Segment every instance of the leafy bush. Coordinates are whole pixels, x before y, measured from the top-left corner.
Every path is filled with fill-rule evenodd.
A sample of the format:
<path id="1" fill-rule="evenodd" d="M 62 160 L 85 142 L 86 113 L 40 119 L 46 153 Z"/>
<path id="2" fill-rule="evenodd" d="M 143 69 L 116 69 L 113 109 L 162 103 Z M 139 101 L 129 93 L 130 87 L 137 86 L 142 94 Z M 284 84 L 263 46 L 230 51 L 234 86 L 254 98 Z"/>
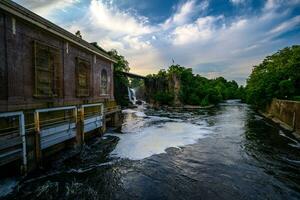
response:
<path id="1" fill-rule="evenodd" d="M 281 97 L 286 98 L 290 98 L 291 96 L 295 91 L 294 83 L 290 80 L 284 80 L 279 83 L 280 93 Z"/>
<path id="2" fill-rule="evenodd" d="M 129 82 L 127 77 L 122 74 L 121 72 L 127 72 L 130 70 L 128 61 L 126 60 L 124 56 L 120 55 L 116 50 L 112 50 L 107 53 L 111 56 L 118 62 L 116 63 L 114 63 L 114 96 L 118 104 L 122 106 L 127 106 L 129 102 L 125 97 L 128 93 L 128 91 L 127 87 L 129 86 Z"/>
<path id="3" fill-rule="evenodd" d="M 154 99 L 157 103 L 158 102 L 163 105 L 171 105 L 173 101 L 174 96 L 175 95 L 169 92 L 164 92 L 160 91 L 155 94 L 154 95 Z"/>
<path id="4" fill-rule="evenodd" d="M 209 95 L 206 95 L 205 98 L 203 98 L 200 104 L 200 106 L 206 106 L 210 105 L 209 99 Z"/>

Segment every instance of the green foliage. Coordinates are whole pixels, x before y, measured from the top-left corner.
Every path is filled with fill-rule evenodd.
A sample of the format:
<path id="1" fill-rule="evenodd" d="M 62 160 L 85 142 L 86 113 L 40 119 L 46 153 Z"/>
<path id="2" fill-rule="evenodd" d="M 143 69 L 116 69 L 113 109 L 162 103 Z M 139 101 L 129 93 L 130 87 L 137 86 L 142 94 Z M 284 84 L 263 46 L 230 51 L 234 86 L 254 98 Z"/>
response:
<path id="1" fill-rule="evenodd" d="M 178 94 L 179 99 L 181 104 L 188 105 L 197 105 L 206 106 L 212 104 L 216 104 L 223 100 L 230 99 L 235 98 L 233 99 L 241 98 L 241 95 L 244 95 L 244 88 L 242 87 L 239 88 L 237 83 L 234 81 L 228 81 L 222 77 L 211 80 L 201 76 L 193 74 L 192 69 L 183 67 L 179 65 L 171 65 L 167 71 L 161 69 L 157 74 L 149 75 L 147 76 L 146 87 L 148 90 L 149 99 L 153 100 L 157 103 L 170 105 L 174 104 L 175 93 L 174 84 L 174 76 L 180 83 L 180 88 Z"/>
<path id="2" fill-rule="evenodd" d="M 160 104 L 165 105 L 171 105 L 172 102 L 174 97 L 174 94 L 170 92 L 166 92 L 158 91 L 158 92 L 154 94 L 154 99 L 156 102 L 160 102 Z"/>
<path id="3" fill-rule="evenodd" d="M 126 60 L 124 56 L 120 55 L 117 51 L 118 50 L 113 49 L 107 53 L 115 59 L 118 62 L 114 64 L 114 70 L 117 72 L 121 72 L 119 71 L 125 72 L 129 72 L 129 70 L 130 70 L 128 61 Z"/>
<path id="4" fill-rule="evenodd" d="M 300 96 L 293 96 L 291 99 L 291 100 L 296 101 L 300 101 Z"/>
<path id="5" fill-rule="evenodd" d="M 124 95 L 127 95 L 128 91 L 127 89 L 129 85 L 129 82 L 128 78 L 121 73 L 119 72 L 127 72 L 130 70 L 128 61 L 124 58 L 124 56 L 117 54 L 119 53 L 115 50 L 112 50 L 107 53 L 111 56 L 118 62 L 114 64 L 114 95 L 116 100 L 119 105 L 123 106 L 127 106 L 128 105 L 128 101 L 125 97 L 124 99 Z"/>
<path id="6" fill-rule="evenodd" d="M 295 91 L 295 87 L 293 81 L 289 80 L 283 80 L 279 82 L 279 88 L 280 96 L 284 97 L 289 98 L 293 95 Z"/>
<path id="7" fill-rule="evenodd" d="M 290 99 L 294 96 L 300 95 L 300 46 L 292 46 L 281 50 L 271 56 L 266 57 L 262 63 L 257 66 L 255 66 L 247 82 L 246 91 L 246 101 L 259 107 L 265 107 L 273 98 L 286 99 Z"/>
<path id="8" fill-rule="evenodd" d="M 202 106 L 206 106 L 210 105 L 209 98 L 207 94 L 202 100 L 200 104 Z"/>
<path id="9" fill-rule="evenodd" d="M 130 88 L 132 88 L 143 87 L 144 85 L 144 80 L 143 80 L 136 78 L 132 78 L 130 82 Z"/>

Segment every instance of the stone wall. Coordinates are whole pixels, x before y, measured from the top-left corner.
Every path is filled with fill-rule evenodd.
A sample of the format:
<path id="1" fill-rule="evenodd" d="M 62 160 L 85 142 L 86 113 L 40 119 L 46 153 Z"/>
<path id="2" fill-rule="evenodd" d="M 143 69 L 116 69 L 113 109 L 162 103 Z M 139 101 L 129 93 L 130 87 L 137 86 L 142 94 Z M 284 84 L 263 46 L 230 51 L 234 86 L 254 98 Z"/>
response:
<path id="1" fill-rule="evenodd" d="M 270 117 L 275 118 L 286 124 L 290 129 L 295 130 L 296 130 L 297 133 L 300 133 L 300 102 L 284 100 L 273 99 L 272 103 L 270 105 L 267 109 L 267 112 Z"/>

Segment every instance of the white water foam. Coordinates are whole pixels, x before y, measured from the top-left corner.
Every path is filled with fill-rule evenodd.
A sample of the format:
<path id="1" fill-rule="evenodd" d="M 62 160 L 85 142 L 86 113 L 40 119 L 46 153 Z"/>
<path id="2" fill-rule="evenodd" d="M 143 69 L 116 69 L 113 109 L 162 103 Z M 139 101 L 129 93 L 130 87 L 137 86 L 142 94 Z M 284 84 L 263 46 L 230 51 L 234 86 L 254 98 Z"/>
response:
<path id="1" fill-rule="evenodd" d="M 126 109 L 122 110 L 122 113 L 130 114 L 131 113 L 136 113 L 138 111 L 131 109 Z"/>
<path id="2" fill-rule="evenodd" d="M 156 125 L 145 127 L 143 127 L 136 132 L 131 132 L 123 134 L 109 134 L 119 137 L 120 139 L 115 149 L 112 151 L 111 156 L 116 157 L 123 158 L 127 158 L 133 160 L 138 160 L 146 158 L 151 156 L 155 154 L 165 153 L 165 149 L 172 147 L 178 148 L 187 145 L 196 143 L 198 139 L 204 138 L 208 136 L 211 132 L 207 127 L 203 127 L 196 125 L 184 122 L 180 122 L 167 122 Z"/>

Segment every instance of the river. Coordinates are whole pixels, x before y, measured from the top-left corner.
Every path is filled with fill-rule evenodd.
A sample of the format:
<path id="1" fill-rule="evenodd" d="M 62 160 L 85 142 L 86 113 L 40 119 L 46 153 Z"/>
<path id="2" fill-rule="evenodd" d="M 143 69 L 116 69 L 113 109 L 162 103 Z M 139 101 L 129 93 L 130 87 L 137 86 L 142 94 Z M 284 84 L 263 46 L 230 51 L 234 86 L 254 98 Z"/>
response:
<path id="1" fill-rule="evenodd" d="M 46 168 L 37 172 L 24 180 L 10 179 L 0 182 L 2 193 L 10 193 L 5 199 L 128 199 L 300 199 L 300 143 L 291 135 L 257 114 L 254 110 L 248 106 L 237 101 L 228 101 L 213 108 L 192 112 L 176 112 L 158 111 L 140 108 L 123 110 L 125 117 L 121 132 L 110 131 L 101 138 L 94 139 L 87 144 L 79 154 L 69 150 L 54 157 L 46 164 Z M 17 190 L 12 189 L 15 184 L 19 185 Z"/>

